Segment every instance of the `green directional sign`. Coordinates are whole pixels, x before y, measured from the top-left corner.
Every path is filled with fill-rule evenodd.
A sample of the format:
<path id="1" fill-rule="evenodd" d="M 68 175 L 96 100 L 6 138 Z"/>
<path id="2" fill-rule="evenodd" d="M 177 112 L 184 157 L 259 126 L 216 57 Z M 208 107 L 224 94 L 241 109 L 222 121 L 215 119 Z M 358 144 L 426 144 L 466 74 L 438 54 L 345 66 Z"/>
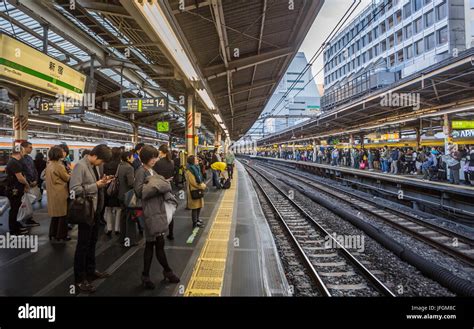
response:
<path id="1" fill-rule="evenodd" d="M 157 132 L 159 132 L 164 133 L 169 132 L 169 122 L 167 121 L 161 121 L 157 123 Z"/>

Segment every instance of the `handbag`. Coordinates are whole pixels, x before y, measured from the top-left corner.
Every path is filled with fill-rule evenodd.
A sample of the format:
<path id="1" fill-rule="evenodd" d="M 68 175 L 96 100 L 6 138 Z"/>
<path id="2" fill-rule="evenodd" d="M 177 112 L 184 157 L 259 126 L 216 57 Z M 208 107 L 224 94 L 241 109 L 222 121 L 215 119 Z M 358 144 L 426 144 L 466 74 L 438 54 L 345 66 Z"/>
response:
<path id="1" fill-rule="evenodd" d="M 134 189 L 132 189 L 125 193 L 124 199 L 124 203 L 126 207 L 126 208 L 133 209 L 142 209 L 142 204 L 141 199 L 138 198 L 135 193 Z"/>
<path id="2" fill-rule="evenodd" d="M 191 197 L 194 200 L 202 199 L 204 196 L 204 190 L 200 189 L 195 189 L 197 190 L 192 190 L 190 191 Z"/>
<path id="3" fill-rule="evenodd" d="M 118 177 L 118 174 L 121 163 L 119 163 L 114 178 L 115 179 L 111 181 L 107 188 L 106 192 L 107 196 L 112 197 L 117 197 L 119 192 L 120 185 Z"/>
<path id="4" fill-rule="evenodd" d="M 91 196 L 87 196 L 83 187 L 83 193 L 81 196 L 77 196 L 75 198 L 68 201 L 68 212 L 67 217 L 68 223 L 73 224 L 86 224 L 92 226 L 94 222 L 94 212 L 93 199 Z"/>

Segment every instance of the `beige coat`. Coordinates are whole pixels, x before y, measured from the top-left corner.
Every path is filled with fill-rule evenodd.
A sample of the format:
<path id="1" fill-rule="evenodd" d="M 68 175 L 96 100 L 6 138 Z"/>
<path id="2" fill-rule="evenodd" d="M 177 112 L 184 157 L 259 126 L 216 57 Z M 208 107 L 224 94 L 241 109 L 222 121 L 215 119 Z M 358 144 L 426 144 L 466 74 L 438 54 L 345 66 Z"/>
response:
<path id="1" fill-rule="evenodd" d="M 203 207 L 204 205 L 204 200 L 203 198 L 199 199 L 192 199 L 190 190 L 204 189 L 207 187 L 205 183 L 197 184 L 195 177 L 189 170 L 186 170 L 185 175 L 187 184 L 186 189 L 187 201 L 187 205 L 188 209 L 198 209 Z"/>
<path id="2" fill-rule="evenodd" d="M 48 197 L 48 201 L 47 203 L 49 216 L 54 217 L 61 217 L 67 215 L 67 199 L 69 195 L 68 184 L 70 177 L 62 163 L 57 161 L 50 161 L 47 166 L 45 172 L 46 189 Z"/>

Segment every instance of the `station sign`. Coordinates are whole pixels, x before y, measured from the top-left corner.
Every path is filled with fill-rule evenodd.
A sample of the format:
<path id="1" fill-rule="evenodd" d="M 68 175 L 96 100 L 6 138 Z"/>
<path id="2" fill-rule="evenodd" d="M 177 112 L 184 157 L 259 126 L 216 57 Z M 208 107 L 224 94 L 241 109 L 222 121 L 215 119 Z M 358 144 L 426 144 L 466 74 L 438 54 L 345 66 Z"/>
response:
<path id="1" fill-rule="evenodd" d="M 454 130 L 451 135 L 452 135 L 452 137 L 456 139 L 461 138 L 470 138 L 474 137 L 474 129 L 468 129 L 464 130 Z"/>
<path id="2" fill-rule="evenodd" d="M 201 113 L 199 112 L 195 112 L 195 120 L 194 125 L 196 128 L 200 128 L 201 126 Z"/>
<path id="3" fill-rule="evenodd" d="M 86 85 L 86 76 L 63 63 L 21 42 L 4 34 L 0 34 L 0 80 L 32 90 L 51 95 L 56 95 L 61 94 L 76 99 L 81 99 L 83 95 Z"/>
<path id="4" fill-rule="evenodd" d="M 474 129 L 474 121 L 452 121 L 452 129 L 464 130 L 465 129 Z"/>
<path id="5" fill-rule="evenodd" d="M 77 106 L 76 104 L 68 102 L 62 102 L 54 101 L 42 100 L 39 104 L 39 115 L 65 115 L 80 114 L 84 114 L 84 110 L 85 108 L 81 106 Z"/>
<path id="6" fill-rule="evenodd" d="M 169 132 L 170 128 L 169 127 L 169 122 L 167 121 L 159 121 L 161 122 L 157 122 L 157 132 L 164 133 Z"/>
<path id="7" fill-rule="evenodd" d="M 163 96 L 164 97 L 142 98 L 122 98 L 120 101 L 120 113 L 146 113 L 161 112 L 168 111 L 168 98 Z"/>

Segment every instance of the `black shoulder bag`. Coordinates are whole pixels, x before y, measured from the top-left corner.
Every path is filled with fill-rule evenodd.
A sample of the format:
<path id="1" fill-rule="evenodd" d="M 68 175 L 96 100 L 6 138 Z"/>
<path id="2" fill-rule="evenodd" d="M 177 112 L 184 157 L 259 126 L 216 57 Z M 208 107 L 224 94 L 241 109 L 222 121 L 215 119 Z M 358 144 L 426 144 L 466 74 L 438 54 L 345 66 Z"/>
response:
<path id="1" fill-rule="evenodd" d="M 85 190 L 83 185 L 83 191 L 82 195 L 78 196 L 76 195 L 74 199 L 70 199 L 68 202 L 68 213 L 67 217 L 68 223 L 73 224 L 86 224 L 92 226 L 94 222 L 94 217 L 93 197 L 87 196 Z"/>

